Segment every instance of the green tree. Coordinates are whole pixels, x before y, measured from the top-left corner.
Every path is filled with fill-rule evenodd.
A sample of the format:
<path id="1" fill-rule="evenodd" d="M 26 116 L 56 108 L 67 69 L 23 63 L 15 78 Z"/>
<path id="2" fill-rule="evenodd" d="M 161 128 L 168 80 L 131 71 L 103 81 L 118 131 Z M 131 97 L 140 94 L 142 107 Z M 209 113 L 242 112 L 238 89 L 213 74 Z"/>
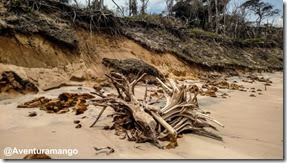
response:
<path id="1" fill-rule="evenodd" d="M 213 30 L 217 32 L 219 31 L 220 23 L 224 16 L 225 8 L 229 1 L 230 0 L 177 0 L 175 5 L 172 8 L 172 12 L 174 12 L 176 17 L 180 18 L 186 21 L 190 26 L 195 27 L 199 27 L 203 29 L 207 29 L 213 31 Z"/>
<path id="2" fill-rule="evenodd" d="M 273 5 L 269 4 L 268 2 L 264 2 L 261 0 L 247 0 L 246 2 L 241 5 L 244 9 L 247 9 L 254 13 L 254 14 L 258 16 L 256 20 L 257 27 L 258 26 L 260 26 L 263 20 L 267 18 L 275 16 L 280 14 L 280 10 L 278 9 L 274 9 Z"/>

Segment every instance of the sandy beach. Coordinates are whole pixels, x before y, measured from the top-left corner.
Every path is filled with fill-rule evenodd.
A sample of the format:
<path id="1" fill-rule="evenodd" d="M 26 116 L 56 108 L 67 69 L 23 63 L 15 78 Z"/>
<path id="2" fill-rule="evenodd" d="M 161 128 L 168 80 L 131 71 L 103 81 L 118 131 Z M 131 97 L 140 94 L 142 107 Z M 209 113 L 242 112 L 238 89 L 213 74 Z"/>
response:
<path id="1" fill-rule="evenodd" d="M 225 92 L 230 96 L 226 99 L 199 96 L 199 107 L 205 110 L 210 111 L 212 116 L 225 125 L 225 128 L 219 128 L 217 134 L 223 137 L 223 141 L 220 141 L 205 137 L 193 134 L 184 134 L 183 137 L 178 139 L 178 146 L 174 149 L 168 149 L 162 150 L 149 143 L 138 144 L 134 142 L 130 142 L 115 135 L 113 130 L 103 130 L 103 126 L 111 124 L 112 118 L 106 117 L 114 111 L 109 108 L 104 113 L 97 124 L 94 128 L 89 128 L 101 109 L 90 105 L 88 111 L 80 115 L 70 112 L 63 114 L 49 114 L 37 108 L 29 109 L 18 109 L 17 105 L 37 97 L 43 96 L 48 97 L 56 97 L 63 92 L 90 92 L 94 89 L 87 87 L 82 87 L 82 89 L 77 89 L 80 87 L 64 87 L 45 92 L 41 92 L 35 95 L 27 95 L 0 101 L 0 157 L 6 159 L 22 159 L 25 155 L 21 154 L 8 157 L 3 154 L 4 148 L 9 147 L 21 149 L 37 148 L 38 149 L 55 149 L 59 148 L 78 149 L 78 154 L 72 156 L 62 155 L 49 155 L 55 159 L 132 159 L 283 159 L 283 72 L 269 74 L 263 74 L 264 77 L 269 77 L 273 83 L 265 92 L 264 83 L 256 82 L 252 84 L 242 82 L 240 78 L 233 78 L 228 80 L 232 81 L 236 80 L 240 84 L 247 88 L 263 89 L 262 95 L 257 94 L 260 92 L 253 93 L 257 97 L 250 97 L 251 92 L 243 92 L 219 89 L 219 92 Z M 111 147 L 116 151 L 109 155 L 103 153 L 96 155 L 95 147 L 105 147 L 107 146 Z M 73 120 L 81 120 L 82 128 L 76 129 Z M 39 114 L 35 117 L 29 117 L 27 113 L 35 111 Z M 137 90 L 140 95 L 143 86 L 139 86 Z"/>

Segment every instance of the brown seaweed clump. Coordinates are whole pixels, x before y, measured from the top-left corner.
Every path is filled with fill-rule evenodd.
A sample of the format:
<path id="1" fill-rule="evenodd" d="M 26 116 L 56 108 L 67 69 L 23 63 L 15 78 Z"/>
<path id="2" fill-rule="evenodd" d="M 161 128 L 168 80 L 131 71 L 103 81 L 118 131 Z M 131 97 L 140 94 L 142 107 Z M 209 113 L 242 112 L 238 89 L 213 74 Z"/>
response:
<path id="1" fill-rule="evenodd" d="M 65 113 L 69 111 L 69 108 L 73 107 L 73 109 L 76 113 L 75 112 L 76 115 L 84 113 L 87 110 L 88 104 L 86 104 L 86 100 L 90 99 L 95 98 L 95 97 L 87 93 L 80 94 L 72 93 L 62 93 L 55 99 L 51 99 L 44 97 L 40 97 L 27 102 L 23 104 L 16 106 L 19 108 L 31 108 L 40 107 L 41 110 L 44 110 L 49 113 L 58 113 L 60 114 Z"/>

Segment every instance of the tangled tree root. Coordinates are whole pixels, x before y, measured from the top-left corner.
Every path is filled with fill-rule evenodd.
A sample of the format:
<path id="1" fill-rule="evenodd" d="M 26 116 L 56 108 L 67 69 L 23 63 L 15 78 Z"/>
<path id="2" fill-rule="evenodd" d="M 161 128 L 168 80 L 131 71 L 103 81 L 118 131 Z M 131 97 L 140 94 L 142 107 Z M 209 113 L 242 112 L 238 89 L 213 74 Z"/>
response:
<path id="1" fill-rule="evenodd" d="M 210 128 L 217 131 L 217 129 L 214 124 L 224 127 L 221 123 L 209 116 L 210 113 L 199 108 L 197 101 L 197 97 L 199 90 L 196 85 L 188 86 L 183 85 L 179 86 L 174 80 L 170 79 L 168 83 L 165 83 L 158 78 L 157 79 L 161 86 L 161 91 L 156 92 L 162 92 L 162 96 L 153 101 L 153 97 L 148 97 L 146 88 L 144 99 L 140 99 L 136 98 L 134 91 L 136 84 L 147 74 L 144 74 L 138 78 L 130 82 L 126 77 L 119 73 L 111 72 L 111 74 L 106 76 L 111 80 L 118 93 L 118 97 L 109 97 L 102 94 L 100 95 L 101 99 L 96 99 L 94 105 L 104 107 L 96 120 L 91 126 L 92 127 L 95 125 L 99 118 L 107 107 L 112 107 L 116 113 L 112 115 L 114 119 L 114 123 L 111 129 L 115 129 L 117 134 L 131 141 L 135 141 L 139 143 L 148 142 L 153 142 L 158 148 L 175 148 L 177 145 L 177 139 L 181 133 L 190 132 L 190 131 L 197 134 L 207 136 L 215 139 L 222 140 L 222 138 L 214 133 L 209 132 L 204 128 Z M 155 105 L 153 105 L 163 98 L 161 97 L 165 97 L 165 107 L 160 108 Z M 169 141 L 168 145 L 164 146 L 160 144 L 159 140 L 164 141 Z"/>

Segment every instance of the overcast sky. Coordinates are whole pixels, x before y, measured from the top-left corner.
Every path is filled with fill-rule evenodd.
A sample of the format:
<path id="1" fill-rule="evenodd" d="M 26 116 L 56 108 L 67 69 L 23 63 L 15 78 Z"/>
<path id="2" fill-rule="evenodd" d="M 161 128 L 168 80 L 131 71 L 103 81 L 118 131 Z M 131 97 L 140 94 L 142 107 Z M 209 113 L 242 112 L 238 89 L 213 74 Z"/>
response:
<path id="1" fill-rule="evenodd" d="M 148 8 L 147 9 L 148 13 L 160 13 L 166 9 L 166 0 L 149 0 Z M 281 10 L 281 16 L 279 16 L 275 19 L 274 24 L 277 26 L 283 26 L 283 19 L 281 18 L 283 9 L 283 0 L 263 0 L 275 6 L 274 7 Z M 110 9 L 115 10 L 116 8 L 117 7 L 113 4 L 112 0 L 104 0 L 104 5 L 108 7 Z M 120 6 L 128 6 L 126 5 L 128 1 L 129 0 L 113 0 Z M 232 1 L 229 3 L 235 4 L 233 3 L 241 4 L 247 0 L 230 0 Z M 85 0 L 77 0 L 79 1 L 83 4 L 87 1 Z M 251 19 L 254 19 L 254 17 L 251 17 Z M 269 22 L 271 21 L 273 20 L 269 20 Z M 266 19 L 265 21 L 267 21 Z"/>

